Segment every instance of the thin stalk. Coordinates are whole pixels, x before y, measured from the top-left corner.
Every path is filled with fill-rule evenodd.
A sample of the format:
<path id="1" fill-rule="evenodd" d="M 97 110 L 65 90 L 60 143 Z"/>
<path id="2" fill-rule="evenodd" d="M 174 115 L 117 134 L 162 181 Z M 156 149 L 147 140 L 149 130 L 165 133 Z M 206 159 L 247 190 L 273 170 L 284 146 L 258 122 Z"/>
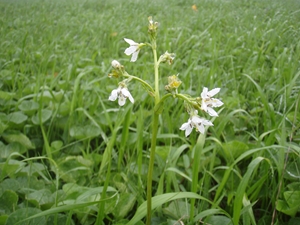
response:
<path id="1" fill-rule="evenodd" d="M 149 89 L 147 90 L 154 93 L 154 91 L 152 87 L 145 81 L 135 76 L 131 75 L 126 72 L 126 73 L 123 74 L 123 76 L 128 78 L 133 79 L 140 82 L 143 85 Z"/>
<path id="2" fill-rule="evenodd" d="M 146 225 L 150 225 L 151 221 L 151 217 L 152 199 L 152 181 L 154 162 L 155 158 L 156 142 L 158 130 L 159 118 L 159 114 L 158 114 L 154 112 L 152 127 L 151 150 L 150 148 L 150 158 L 148 170 L 147 183 L 147 216 Z"/>
<path id="3" fill-rule="evenodd" d="M 153 49 L 154 60 L 154 64 L 155 80 L 155 105 L 159 103 L 160 99 L 159 88 L 159 74 L 158 69 L 159 65 L 157 60 L 156 43 L 157 42 L 153 41 L 152 49 Z"/>
<path id="4" fill-rule="evenodd" d="M 198 182 L 199 170 L 200 163 L 202 151 L 205 141 L 205 136 L 204 134 L 200 134 L 197 140 L 197 142 L 194 149 L 194 155 L 192 171 L 192 183 L 191 192 L 197 193 Z M 194 220 L 193 219 L 195 214 L 195 200 L 193 197 L 191 200 L 190 218 L 190 222 Z"/>
<path id="5" fill-rule="evenodd" d="M 147 183 L 147 212 L 146 225 L 150 225 L 151 221 L 152 198 L 152 184 L 153 170 L 155 157 L 156 143 L 159 121 L 159 113 L 158 113 L 154 110 L 153 120 L 152 125 L 152 135 L 151 142 L 150 157 L 148 170 Z M 159 65 L 157 59 L 156 45 L 156 41 L 152 39 L 152 46 L 154 61 L 154 65 L 155 85 L 155 104 L 154 109 L 156 109 L 156 107 L 159 103 L 160 102 L 159 83 L 159 74 L 158 69 Z"/>
<path id="6" fill-rule="evenodd" d="M 105 199 L 106 197 L 106 191 L 108 187 L 110 179 L 111 173 L 111 164 L 112 158 L 111 160 L 112 150 L 115 143 L 116 135 L 117 132 L 114 130 L 111 138 L 109 143 L 108 143 L 106 151 L 108 151 L 108 158 L 107 171 L 104 184 L 102 193 L 101 194 L 101 199 Z M 98 212 L 97 221 L 96 219 L 95 225 L 101 225 L 103 222 L 104 217 L 105 201 L 101 201 L 99 205 Z M 101 162 L 104 163 L 106 162 Z"/>

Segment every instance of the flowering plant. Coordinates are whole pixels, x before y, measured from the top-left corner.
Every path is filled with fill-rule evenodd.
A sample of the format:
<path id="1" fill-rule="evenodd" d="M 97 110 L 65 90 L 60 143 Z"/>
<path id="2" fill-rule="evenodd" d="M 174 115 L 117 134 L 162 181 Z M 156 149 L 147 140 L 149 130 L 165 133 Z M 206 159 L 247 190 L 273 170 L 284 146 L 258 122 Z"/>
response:
<path id="1" fill-rule="evenodd" d="M 112 71 L 109 75 L 109 77 L 124 78 L 124 80 L 120 82 L 117 89 L 112 90 L 109 100 L 112 101 L 118 100 L 119 105 L 123 106 L 126 102 L 127 97 L 131 103 L 134 103 L 134 99 L 128 89 L 129 83 L 134 80 L 140 82 L 147 91 L 153 96 L 155 105 L 153 109 L 152 134 L 149 166 L 148 170 L 147 187 L 147 225 L 150 224 L 151 214 L 152 182 L 152 174 L 154 163 L 156 144 L 156 139 L 159 125 L 158 120 L 159 115 L 163 109 L 163 103 L 168 97 L 172 97 L 182 99 L 189 115 L 188 122 L 182 124 L 182 126 L 178 129 L 185 131 L 185 136 L 188 137 L 194 129 L 204 135 L 206 127 L 213 126 L 213 123 L 209 120 L 199 116 L 197 112 L 202 111 L 213 117 L 217 117 L 218 113 L 213 109 L 223 105 L 222 101 L 213 97 L 220 91 L 220 88 L 215 88 L 209 91 L 207 87 L 204 87 L 200 96 L 201 97 L 192 97 L 186 94 L 179 93 L 179 89 L 181 82 L 177 75 L 172 75 L 168 77 L 168 83 L 165 88 L 163 97 L 160 97 L 161 93 L 159 89 L 159 67 L 160 63 L 167 63 L 171 65 L 175 58 L 175 54 L 167 51 L 158 58 L 157 55 L 157 46 L 156 39 L 158 27 L 158 23 L 153 21 L 151 16 L 149 19 L 148 31 L 150 38 L 150 43 L 138 43 L 130 39 L 124 38 L 124 39 L 130 46 L 126 49 L 124 53 L 129 56 L 131 55 L 131 62 L 136 62 L 141 49 L 147 46 L 152 49 L 154 61 L 154 87 L 150 84 L 136 76 L 129 74 L 125 69 L 125 67 L 115 60 L 112 61 Z"/>

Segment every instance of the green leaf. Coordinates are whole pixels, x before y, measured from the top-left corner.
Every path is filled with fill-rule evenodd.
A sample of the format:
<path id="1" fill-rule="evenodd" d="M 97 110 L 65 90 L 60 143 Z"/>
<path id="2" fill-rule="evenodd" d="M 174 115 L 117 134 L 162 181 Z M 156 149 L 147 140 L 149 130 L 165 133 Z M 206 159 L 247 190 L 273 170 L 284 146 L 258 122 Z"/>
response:
<path id="1" fill-rule="evenodd" d="M 34 214 L 32 216 L 24 218 L 23 220 L 16 224 L 12 223 L 15 225 L 19 225 L 24 224 L 24 221 L 35 219 L 39 219 L 41 217 L 48 216 L 55 213 L 64 212 L 72 210 L 74 210 L 97 204 L 103 201 L 107 201 L 109 199 L 114 198 L 117 194 L 116 192 L 114 195 L 109 198 L 97 201 L 94 201 L 82 203 L 76 203 L 72 202 L 71 204 L 67 204 L 59 206 L 46 210 L 45 211 Z M 40 223 L 43 224 L 45 223 Z"/>
<path id="2" fill-rule="evenodd" d="M 14 176 L 16 171 L 17 171 L 22 167 L 26 164 L 25 163 L 17 160 L 15 160 L 11 159 L 7 162 L 0 163 L 0 172 L 2 169 L 2 174 L 1 174 L 4 178 L 4 176 L 8 176 L 10 177 Z"/>
<path id="3" fill-rule="evenodd" d="M 300 160 L 298 159 L 293 162 L 287 164 L 286 169 L 286 173 L 284 173 L 284 177 L 287 179 L 291 180 L 298 181 L 300 177 L 300 170 L 299 172 Z"/>
<path id="4" fill-rule="evenodd" d="M 16 180 L 18 181 L 21 188 L 18 191 L 19 193 L 24 194 L 28 194 L 32 192 L 32 190 L 40 190 L 45 188 L 45 182 L 42 180 L 38 180 L 37 177 L 33 176 L 31 177 L 18 177 Z"/>
<path id="5" fill-rule="evenodd" d="M 298 217 L 294 217 L 296 218 L 291 218 L 288 223 L 288 225 L 299 225 L 300 223 L 300 218 Z"/>
<path id="6" fill-rule="evenodd" d="M 230 218 L 224 216 L 218 215 L 216 216 L 212 216 L 205 220 L 205 224 L 221 225 L 231 225 L 233 224 Z"/>
<path id="7" fill-rule="evenodd" d="M 59 140 L 51 142 L 51 148 L 53 148 L 53 150 L 60 150 L 62 148 L 63 144 L 63 142 Z"/>
<path id="8" fill-rule="evenodd" d="M 38 163 L 29 163 L 28 165 L 20 170 L 21 173 L 26 173 L 26 175 L 31 176 L 41 174 L 45 169 L 46 171 L 46 166 L 44 164 Z"/>
<path id="9" fill-rule="evenodd" d="M 205 210 L 200 213 L 193 219 L 195 221 L 193 222 L 202 221 L 203 218 L 210 216 L 219 214 L 223 214 L 227 215 L 228 219 L 230 217 L 226 212 L 220 209 L 207 209 L 209 210 Z"/>
<path id="10" fill-rule="evenodd" d="M 8 179 L 3 180 L 0 184 L 0 195 L 2 195 L 4 191 L 8 190 L 15 191 L 19 190 L 20 188 L 19 182 L 17 180 L 8 178 Z"/>
<path id="11" fill-rule="evenodd" d="M 11 130 L 6 132 L 2 135 L 5 141 L 9 143 L 15 142 L 19 143 L 28 149 L 35 149 L 35 147 L 31 141 L 30 141 L 28 137 L 19 131 L 15 131 Z"/>
<path id="12" fill-rule="evenodd" d="M 10 225 L 14 224 L 15 225 L 19 222 L 21 222 L 21 221 L 39 213 L 42 211 L 36 208 L 26 207 L 27 208 L 22 208 L 17 210 L 8 216 L 6 223 L 6 225 Z M 30 225 L 37 225 L 46 224 L 46 220 L 44 216 L 40 216 L 42 217 L 32 218 L 34 219 L 30 220 Z M 23 223 L 18 223 L 21 224 L 25 224 Z"/>
<path id="13" fill-rule="evenodd" d="M 76 200 L 80 202 L 85 199 L 91 196 L 94 196 L 100 193 L 102 193 L 103 189 L 103 187 L 91 188 L 78 185 L 74 183 L 68 183 L 64 185 L 62 189 L 67 196 L 66 198 Z M 112 187 L 108 187 L 106 191 L 109 192 L 117 192 L 117 190 Z"/>
<path id="14" fill-rule="evenodd" d="M 5 225 L 8 217 L 8 215 L 0 215 L 0 225 Z"/>
<path id="15" fill-rule="evenodd" d="M 45 225 L 52 225 L 56 224 L 59 225 L 63 225 L 67 224 L 68 219 L 69 219 L 67 215 L 59 214 L 54 214 L 50 215 L 47 219 L 47 224 Z M 74 225 L 74 223 L 72 219 L 70 223 L 72 225 Z"/>
<path id="16" fill-rule="evenodd" d="M 299 208 L 300 207 L 296 206 L 292 208 L 290 208 L 286 201 L 280 200 L 277 201 L 276 210 L 278 210 L 278 211 L 290 216 L 294 217 L 296 214 Z"/>
<path id="17" fill-rule="evenodd" d="M 252 174 L 255 170 L 259 163 L 266 159 L 262 157 L 256 157 L 249 165 L 246 173 L 243 177 L 236 191 L 235 200 L 234 198 L 233 224 L 238 225 L 241 214 L 241 212 L 243 200 L 244 195 L 246 195 L 246 189 L 249 183 L 250 178 Z"/>
<path id="18" fill-rule="evenodd" d="M 300 207 L 300 191 L 288 191 L 284 192 L 284 197 L 286 201 L 290 208 L 299 207 Z"/>
<path id="19" fill-rule="evenodd" d="M 2 122 L 0 119 L 0 136 L 9 126 L 3 123 Z"/>
<path id="20" fill-rule="evenodd" d="M 172 202 L 165 208 L 163 208 L 163 213 L 168 216 L 174 219 L 183 218 L 186 216 L 184 215 L 189 215 L 190 213 L 190 204 L 188 204 L 184 201 L 182 200 L 179 200 Z"/>
<path id="21" fill-rule="evenodd" d="M 173 192 L 175 193 L 170 193 L 159 195 L 152 197 L 152 210 L 170 201 L 171 201 L 182 198 L 193 198 L 203 200 L 209 202 L 210 204 L 214 204 L 205 198 L 195 193 L 191 192 Z M 139 206 L 134 216 L 126 225 L 134 225 L 144 217 L 145 217 L 147 209 L 147 202 L 145 201 Z"/>
<path id="22" fill-rule="evenodd" d="M 170 147 L 168 146 L 157 146 L 156 149 L 156 154 L 160 156 L 165 162 L 168 156 L 170 151 Z"/>
<path id="23" fill-rule="evenodd" d="M 7 115 L 7 118 L 9 122 L 14 124 L 17 125 L 21 124 L 27 120 L 28 119 L 28 115 L 27 117 L 23 112 L 19 111 L 20 112 L 16 112 L 10 113 L 11 114 Z"/>
<path id="24" fill-rule="evenodd" d="M 21 111 L 28 115 L 33 115 L 35 111 L 36 112 L 39 108 L 39 104 L 36 102 L 32 100 L 24 100 L 18 107 Z"/>
<path id="25" fill-rule="evenodd" d="M 132 209 L 136 201 L 136 197 L 132 194 L 128 193 L 121 193 L 119 196 L 118 204 L 116 206 L 114 212 L 113 210 L 113 214 L 117 219 L 125 218 L 127 215 Z"/>
<path id="26" fill-rule="evenodd" d="M 15 208 L 17 206 L 18 200 L 18 196 L 14 191 L 10 190 L 5 190 L 2 194 L 0 198 L 0 211 L 2 211 L 6 213 L 6 214 L 10 214 Z"/>
<path id="27" fill-rule="evenodd" d="M 51 92 L 48 90 L 44 90 L 44 91 L 40 93 L 37 95 L 38 99 L 44 103 L 49 103 L 52 99 L 53 101 L 53 97 L 52 92 Z"/>
<path id="28" fill-rule="evenodd" d="M 40 189 L 42 190 L 37 190 L 32 192 L 27 195 L 27 200 L 34 200 L 38 202 L 39 206 L 41 206 L 46 204 L 50 205 L 49 204 L 55 203 L 53 202 L 55 201 L 54 196 L 53 197 L 51 191 L 47 189 Z"/>
<path id="29" fill-rule="evenodd" d="M 25 146 L 17 142 L 13 142 L 5 146 L 0 144 L 0 148 L 2 149 L 0 152 L 0 158 L 6 159 L 4 158 L 9 158 L 12 153 L 17 153 L 22 154 L 26 152 L 27 150 Z"/>
<path id="30" fill-rule="evenodd" d="M 58 165 L 58 171 L 61 175 L 60 174 L 61 178 L 67 182 L 73 183 L 78 182 L 81 180 L 83 181 L 91 174 L 92 170 L 93 161 L 82 157 L 83 156 L 70 156 L 61 160 L 61 161 Z"/>
<path id="31" fill-rule="evenodd" d="M 287 187 L 290 191 L 300 191 L 300 182 L 295 182 L 288 184 Z"/>
<path id="32" fill-rule="evenodd" d="M 0 89 L 0 99 L 7 100 L 11 100 L 15 95 L 15 93 L 1 91 Z"/>
<path id="33" fill-rule="evenodd" d="M 222 144 L 224 150 L 226 155 L 226 158 L 231 158 L 232 156 L 234 160 L 235 159 L 245 152 L 249 149 L 248 145 L 245 144 L 245 143 L 235 140 L 233 141 L 232 141 Z"/>
<path id="34" fill-rule="evenodd" d="M 37 125 L 42 124 L 49 120 L 50 119 L 52 115 L 52 111 L 51 110 L 43 109 L 41 110 L 41 114 L 40 116 L 38 111 L 32 118 L 32 120 L 33 124 Z"/>
<path id="35" fill-rule="evenodd" d="M 80 126 L 76 125 L 78 126 L 72 126 L 70 129 L 70 136 L 73 137 L 77 139 L 81 139 L 92 138 L 100 135 L 101 133 L 101 129 L 98 127 L 94 125 L 90 125 Z"/>

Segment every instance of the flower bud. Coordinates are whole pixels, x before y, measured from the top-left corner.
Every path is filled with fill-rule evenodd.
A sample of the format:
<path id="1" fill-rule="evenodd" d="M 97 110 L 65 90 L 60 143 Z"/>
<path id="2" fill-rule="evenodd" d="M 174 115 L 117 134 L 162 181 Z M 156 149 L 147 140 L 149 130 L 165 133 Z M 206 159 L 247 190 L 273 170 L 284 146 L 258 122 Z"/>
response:
<path id="1" fill-rule="evenodd" d="M 158 26 L 158 22 L 155 22 L 153 21 L 151 16 L 149 17 L 148 18 L 149 24 L 148 28 L 148 32 L 152 38 L 155 38 L 156 36 Z"/>
<path id="2" fill-rule="evenodd" d="M 163 62 L 168 62 L 169 64 L 170 65 L 171 65 L 175 57 L 175 54 L 173 53 L 168 53 L 167 51 L 162 55 L 160 57 L 160 61 Z"/>
<path id="3" fill-rule="evenodd" d="M 113 60 L 111 64 L 113 68 L 118 69 L 122 66 L 121 65 L 117 60 Z"/>
<path id="4" fill-rule="evenodd" d="M 172 92 L 175 90 L 176 93 L 178 87 L 180 86 L 182 82 L 180 81 L 176 75 L 171 75 L 173 76 L 169 76 L 168 79 L 168 85 L 165 86 L 165 88 L 167 91 Z"/>

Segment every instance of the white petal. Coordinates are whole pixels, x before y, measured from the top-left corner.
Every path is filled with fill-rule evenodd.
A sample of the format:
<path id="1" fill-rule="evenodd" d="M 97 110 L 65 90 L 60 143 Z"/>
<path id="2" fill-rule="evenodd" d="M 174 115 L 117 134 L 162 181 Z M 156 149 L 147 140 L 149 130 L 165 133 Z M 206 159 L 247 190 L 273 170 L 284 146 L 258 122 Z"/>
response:
<path id="1" fill-rule="evenodd" d="M 130 93 L 129 92 L 129 96 L 128 97 L 131 103 L 134 103 L 134 99 Z"/>
<path id="2" fill-rule="evenodd" d="M 112 66 L 112 67 L 116 68 L 121 66 L 121 65 L 117 60 L 113 60 L 111 64 Z"/>
<path id="3" fill-rule="evenodd" d="M 205 133 L 205 129 L 203 124 L 201 123 L 202 124 L 197 124 L 197 126 L 196 126 L 198 131 L 203 134 Z"/>
<path id="4" fill-rule="evenodd" d="M 137 45 L 139 44 L 130 39 L 124 38 L 125 41 L 132 46 L 133 45 Z"/>
<path id="5" fill-rule="evenodd" d="M 211 102 L 212 106 L 215 107 L 219 107 L 223 105 L 224 103 L 218 99 L 213 98 Z"/>
<path id="6" fill-rule="evenodd" d="M 182 130 L 186 130 L 190 125 L 190 123 L 188 122 L 183 124 L 182 125 L 179 129 Z"/>
<path id="7" fill-rule="evenodd" d="M 193 126 L 191 124 L 192 122 L 190 118 L 187 123 L 182 124 L 182 126 L 178 129 L 183 130 L 185 130 L 185 135 L 186 137 L 189 136 L 193 129 Z"/>
<path id="8" fill-rule="evenodd" d="M 131 62 L 135 62 L 137 59 L 139 53 L 139 49 L 138 51 L 135 51 L 132 55 Z"/>
<path id="9" fill-rule="evenodd" d="M 109 97 L 110 102 L 111 101 L 115 101 L 116 100 L 118 96 L 118 91 L 120 90 L 116 89 L 112 91 L 110 96 Z"/>
<path id="10" fill-rule="evenodd" d="M 192 126 L 188 126 L 186 130 L 185 131 L 185 135 L 186 137 L 189 136 L 193 129 L 193 127 Z"/>
<path id="11" fill-rule="evenodd" d="M 211 121 L 207 120 L 204 119 L 202 123 L 203 123 L 203 125 L 209 126 L 213 126 L 213 123 Z"/>
<path id="12" fill-rule="evenodd" d="M 123 106 L 126 102 L 126 98 L 122 95 L 119 96 L 118 104 L 121 106 Z"/>
<path id="13" fill-rule="evenodd" d="M 190 114 L 194 115 L 198 115 L 198 110 L 193 110 L 195 111 L 192 113 Z"/>
<path id="14" fill-rule="evenodd" d="M 217 117 L 218 115 L 218 114 L 213 108 L 209 107 L 207 107 L 207 112 L 210 116 Z"/>
<path id="15" fill-rule="evenodd" d="M 201 94 L 201 98 L 207 98 L 207 96 L 208 88 L 204 87 L 202 93 Z"/>
<path id="16" fill-rule="evenodd" d="M 127 48 L 124 52 L 126 55 L 130 55 L 136 52 L 138 47 L 136 46 L 131 46 Z"/>
<path id="17" fill-rule="evenodd" d="M 191 119 L 192 123 L 193 124 L 197 124 L 202 123 L 203 118 L 202 120 L 198 115 L 194 115 L 194 117 L 193 115 Z"/>
<path id="18" fill-rule="evenodd" d="M 122 94 L 127 98 L 129 98 L 129 99 L 133 104 L 134 102 L 134 100 L 131 94 L 128 90 L 127 88 L 123 88 L 122 90 Z"/>
<path id="19" fill-rule="evenodd" d="M 206 112 L 207 112 L 207 103 L 202 99 L 201 109 Z"/>
<path id="20" fill-rule="evenodd" d="M 211 97 L 218 93 L 220 90 L 220 88 L 215 88 L 211 90 L 207 93 L 208 96 Z"/>

